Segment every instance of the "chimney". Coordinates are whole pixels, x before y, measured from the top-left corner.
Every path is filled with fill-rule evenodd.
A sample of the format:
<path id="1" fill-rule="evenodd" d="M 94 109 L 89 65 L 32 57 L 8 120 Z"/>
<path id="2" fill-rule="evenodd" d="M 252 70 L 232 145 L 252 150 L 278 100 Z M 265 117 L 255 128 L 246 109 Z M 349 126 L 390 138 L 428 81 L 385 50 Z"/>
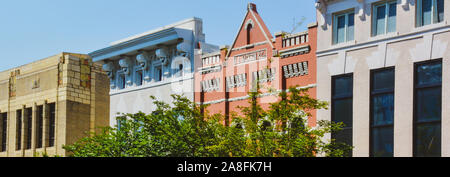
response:
<path id="1" fill-rule="evenodd" d="M 248 6 L 248 10 L 251 10 L 257 13 L 258 13 L 257 10 L 256 5 L 253 3 L 249 3 Z"/>

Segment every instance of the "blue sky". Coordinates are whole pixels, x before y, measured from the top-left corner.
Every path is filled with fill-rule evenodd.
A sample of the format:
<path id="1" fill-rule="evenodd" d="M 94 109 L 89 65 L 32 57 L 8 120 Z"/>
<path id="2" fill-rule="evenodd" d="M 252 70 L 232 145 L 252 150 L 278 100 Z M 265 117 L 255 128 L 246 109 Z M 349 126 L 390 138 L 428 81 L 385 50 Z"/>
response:
<path id="1" fill-rule="evenodd" d="M 250 2 L 255 3 L 260 14 L 272 34 L 279 31 L 291 31 L 294 21 L 300 21 L 305 16 L 304 24 L 298 28 L 296 32 L 306 30 L 306 25 L 316 21 L 314 4 L 314 0 L 184 0 L 14 0 L 12 1 L 2 1 L 0 8 L 0 71 L 15 67 L 63 52 L 88 53 L 98 49 L 106 47 L 112 42 L 195 16 L 203 19 L 204 31 L 206 35 L 206 42 L 218 45 L 228 45 L 232 43 L 241 22 L 246 12 L 246 5 Z"/>

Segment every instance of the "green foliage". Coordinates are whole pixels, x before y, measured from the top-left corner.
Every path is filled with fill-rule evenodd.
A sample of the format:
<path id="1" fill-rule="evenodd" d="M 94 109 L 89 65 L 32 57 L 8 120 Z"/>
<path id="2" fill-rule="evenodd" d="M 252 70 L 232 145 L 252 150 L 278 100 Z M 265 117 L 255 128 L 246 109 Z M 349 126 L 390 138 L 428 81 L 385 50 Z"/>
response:
<path id="1" fill-rule="evenodd" d="M 240 107 L 242 114 L 232 113 L 230 117 L 232 121 L 230 125 L 224 124 L 225 116 L 218 114 L 210 115 L 205 110 L 206 106 L 198 105 L 186 98 L 178 95 L 172 95 L 174 101 L 172 105 L 153 99 L 157 109 L 148 115 L 141 112 L 136 114 L 124 114 L 117 119 L 121 122 L 119 130 L 117 126 L 113 128 L 105 128 L 102 133 L 84 138 L 74 144 L 63 147 L 73 156 L 78 157 L 313 157 L 319 154 L 327 156 L 343 156 L 352 148 L 344 144 L 337 143 L 333 140 L 329 142 L 324 140 L 324 135 L 335 131 L 339 131 L 343 124 L 338 124 L 327 121 L 319 121 L 317 126 L 313 128 L 307 126 L 307 119 L 310 115 L 309 111 L 327 108 L 327 103 L 310 98 L 306 89 L 298 89 L 292 88 L 287 92 L 280 93 L 281 100 L 272 104 L 268 110 L 263 110 L 258 103 L 259 85 L 255 92 L 250 92 L 249 107 Z"/>

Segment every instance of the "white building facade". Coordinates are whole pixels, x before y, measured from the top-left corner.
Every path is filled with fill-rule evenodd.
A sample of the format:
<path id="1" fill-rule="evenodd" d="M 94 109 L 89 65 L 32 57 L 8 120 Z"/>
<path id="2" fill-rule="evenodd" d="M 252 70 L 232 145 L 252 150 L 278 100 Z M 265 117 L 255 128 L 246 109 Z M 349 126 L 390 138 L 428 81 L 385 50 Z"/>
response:
<path id="1" fill-rule="evenodd" d="M 141 111 L 145 113 L 150 113 L 156 108 L 149 96 L 155 96 L 157 100 L 164 101 L 171 104 L 172 100 L 171 94 L 176 94 L 183 95 L 194 101 L 194 66 L 201 61 L 199 53 L 201 53 L 200 46 L 202 46 L 204 51 L 209 49 L 216 50 L 219 48 L 205 43 L 205 36 L 202 30 L 202 20 L 195 17 L 122 40 L 113 43 L 108 47 L 89 53 L 93 60 L 103 65 L 103 70 L 107 72 L 110 79 L 110 124 L 113 128 L 117 123 L 116 117 L 122 113 L 137 113 Z"/>
<path id="2" fill-rule="evenodd" d="M 344 131 L 326 137 L 351 144 L 354 148 L 350 155 L 358 157 L 379 156 L 409 157 L 416 156 L 450 156 L 450 16 L 450 2 L 446 0 L 318 0 L 316 3 L 318 27 L 317 62 L 317 94 L 319 100 L 330 102 L 330 110 L 319 110 L 317 114 L 318 119 L 328 120 L 345 123 Z"/>

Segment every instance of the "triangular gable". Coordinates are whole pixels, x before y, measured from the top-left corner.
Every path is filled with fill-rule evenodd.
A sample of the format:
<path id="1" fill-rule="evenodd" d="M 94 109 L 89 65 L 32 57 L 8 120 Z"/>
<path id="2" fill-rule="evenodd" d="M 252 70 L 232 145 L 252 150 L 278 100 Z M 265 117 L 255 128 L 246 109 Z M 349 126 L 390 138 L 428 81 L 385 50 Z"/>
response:
<path id="1" fill-rule="evenodd" d="M 253 4 L 249 4 L 249 7 L 247 8 L 247 12 L 241 24 L 238 32 L 235 38 L 231 47 L 231 49 L 246 46 L 247 44 L 247 26 L 248 24 L 252 24 L 251 39 L 251 43 L 257 43 L 267 41 L 273 49 L 272 39 L 273 37 L 264 23 L 262 19 L 256 10 L 256 7 L 250 7 L 255 5 Z M 230 49 L 227 54 L 227 58 L 230 55 L 231 51 Z"/>

